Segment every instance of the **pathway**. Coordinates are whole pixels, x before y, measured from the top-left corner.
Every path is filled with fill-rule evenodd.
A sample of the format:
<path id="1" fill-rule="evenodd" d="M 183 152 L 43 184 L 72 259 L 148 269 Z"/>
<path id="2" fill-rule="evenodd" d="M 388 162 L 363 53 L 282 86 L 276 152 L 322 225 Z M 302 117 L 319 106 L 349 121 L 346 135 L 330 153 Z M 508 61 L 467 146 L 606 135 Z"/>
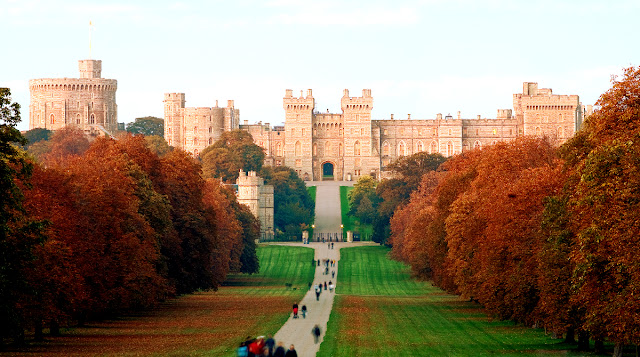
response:
<path id="1" fill-rule="evenodd" d="M 323 339 L 333 304 L 335 293 L 328 290 L 323 290 L 317 302 L 313 287 L 298 304 L 300 308 L 305 304 L 309 312 L 304 320 L 300 313 L 298 320 L 291 317 L 275 335 L 274 340 L 283 342 L 286 349 L 293 343 L 299 357 L 310 357 L 315 356 Z M 316 182 L 307 184 L 317 186 L 315 220 L 315 233 L 331 233 L 340 231 L 341 218 L 339 188 L 345 182 Z M 331 281 L 336 285 L 336 279 L 331 277 L 331 271 L 335 271 L 337 279 L 338 269 L 339 249 L 348 246 L 354 246 L 354 243 L 334 243 L 334 249 L 328 249 L 328 243 L 313 242 L 307 245 L 300 243 L 290 243 L 290 245 L 314 248 L 316 261 L 326 259 L 335 260 L 335 267 L 329 267 L 329 275 L 324 275 L 324 265 L 316 266 L 313 285 Z M 322 332 L 320 340 L 316 345 L 311 330 L 317 324 Z M 368 243 L 355 243 L 359 245 Z"/>

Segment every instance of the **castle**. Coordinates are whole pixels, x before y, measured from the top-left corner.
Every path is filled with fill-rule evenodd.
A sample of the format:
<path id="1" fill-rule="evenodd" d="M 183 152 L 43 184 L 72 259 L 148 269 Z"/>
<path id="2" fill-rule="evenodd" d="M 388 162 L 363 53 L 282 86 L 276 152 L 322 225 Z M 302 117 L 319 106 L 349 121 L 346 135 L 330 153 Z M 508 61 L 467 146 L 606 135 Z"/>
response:
<path id="1" fill-rule="evenodd" d="M 271 185 L 264 185 L 264 181 L 262 177 L 257 176 L 255 171 L 250 171 L 246 173 L 240 169 L 239 176 L 236 181 L 237 187 L 237 198 L 239 203 L 247 205 L 255 217 L 259 218 L 260 224 L 260 240 L 271 240 L 274 236 L 274 187 Z"/>
<path id="2" fill-rule="evenodd" d="M 80 78 L 38 79 L 29 80 L 30 98 L 29 115 L 30 113 L 29 129 L 40 128 L 55 130 L 68 126 L 74 126 L 90 133 L 102 132 L 111 135 L 117 130 L 117 110 L 116 99 L 117 81 L 113 79 L 105 79 L 101 78 L 102 61 L 98 60 L 79 60 Z"/>
<path id="3" fill-rule="evenodd" d="M 255 143 L 265 149 L 266 156 L 265 164 L 276 166 L 285 165 L 293 168 L 303 180 L 355 180 L 363 175 L 371 175 L 379 179 L 385 176 L 385 167 L 398 158 L 420 152 L 439 153 L 447 157 L 475 148 L 510 140 L 522 135 L 546 136 L 560 145 L 570 137 L 580 128 L 585 110 L 581 104 L 577 95 L 555 95 L 549 88 L 538 88 L 538 83 L 524 82 L 522 93 L 513 94 L 513 109 L 498 109 L 496 119 L 462 118 L 459 111 L 456 116 L 437 114 L 435 119 L 394 119 L 393 115 L 387 119 L 372 119 L 373 99 L 370 89 L 363 89 L 361 97 L 351 97 L 345 88 L 341 102 L 342 113 L 321 113 L 317 111 L 311 89 L 295 98 L 291 89 L 286 90 L 283 102 L 285 113 L 285 125 L 272 127 L 267 123 L 237 125 L 240 113 L 231 106 L 224 109 L 235 114 L 222 121 L 213 121 L 207 111 L 215 108 L 184 108 L 184 93 L 165 94 L 165 113 L 167 113 L 167 103 L 177 102 L 172 98 L 180 98 L 184 113 L 192 113 L 197 110 L 203 110 L 203 115 L 165 115 L 165 139 L 173 141 L 173 145 L 191 151 L 195 155 L 219 136 L 219 128 L 242 129 L 252 134 Z M 591 111 L 591 106 L 587 106 L 587 113 Z"/>

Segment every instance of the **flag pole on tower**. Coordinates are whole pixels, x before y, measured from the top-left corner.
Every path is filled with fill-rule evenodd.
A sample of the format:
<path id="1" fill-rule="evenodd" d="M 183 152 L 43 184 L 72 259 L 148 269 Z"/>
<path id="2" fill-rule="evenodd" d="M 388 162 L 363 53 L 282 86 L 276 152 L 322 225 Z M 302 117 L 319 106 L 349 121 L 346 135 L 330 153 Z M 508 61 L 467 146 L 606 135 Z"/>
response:
<path id="1" fill-rule="evenodd" d="M 92 39 L 92 27 L 93 29 L 92 21 L 90 21 L 89 24 L 89 59 L 91 59 Z"/>

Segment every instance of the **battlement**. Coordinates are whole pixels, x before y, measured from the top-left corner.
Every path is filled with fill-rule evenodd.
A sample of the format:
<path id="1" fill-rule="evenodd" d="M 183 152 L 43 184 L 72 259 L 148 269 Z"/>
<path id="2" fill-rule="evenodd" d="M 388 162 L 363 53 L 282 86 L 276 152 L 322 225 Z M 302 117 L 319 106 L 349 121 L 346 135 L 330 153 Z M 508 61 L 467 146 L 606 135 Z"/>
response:
<path id="1" fill-rule="evenodd" d="M 341 107 L 343 112 L 348 111 L 370 112 L 373 108 L 373 98 L 371 95 L 371 89 L 362 89 L 362 97 L 349 97 L 349 89 L 344 89 L 343 93 L 343 97 L 341 99 Z"/>
<path id="2" fill-rule="evenodd" d="M 185 101 L 185 93 L 165 93 L 164 96 L 164 101 Z"/>
<path id="3" fill-rule="evenodd" d="M 307 90 L 307 95 L 305 98 L 303 95 L 303 90 L 300 91 L 300 97 L 294 97 L 292 89 L 287 89 L 285 96 L 283 99 L 283 108 L 288 111 L 310 111 L 314 109 L 315 105 L 315 101 L 312 95 L 312 90 L 310 89 Z"/>
<path id="4" fill-rule="evenodd" d="M 512 116 L 512 109 L 498 109 L 497 112 L 497 119 L 510 119 Z"/>
<path id="5" fill-rule="evenodd" d="M 44 78 L 40 79 L 33 79 L 29 80 L 29 89 L 32 91 L 117 91 L 117 80 L 113 79 L 91 78 L 92 79 L 82 78 Z"/>

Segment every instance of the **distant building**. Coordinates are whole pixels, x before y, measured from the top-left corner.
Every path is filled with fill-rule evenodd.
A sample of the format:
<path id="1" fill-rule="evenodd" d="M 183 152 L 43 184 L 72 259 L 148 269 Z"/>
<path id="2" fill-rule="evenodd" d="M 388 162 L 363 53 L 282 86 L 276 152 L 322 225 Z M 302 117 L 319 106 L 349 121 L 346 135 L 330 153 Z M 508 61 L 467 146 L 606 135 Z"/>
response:
<path id="1" fill-rule="evenodd" d="M 238 129 L 239 125 L 239 110 L 234 108 L 234 101 L 230 99 L 227 103 L 227 107 L 218 107 L 218 101 L 214 107 L 185 107 L 185 93 L 164 93 L 164 137 L 169 145 L 190 152 L 196 156 L 205 148 L 213 143 L 220 137 L 223 132 Z"/>
<path id="2" fill-rule="evenodd" d="M 117 83 L 115 79 L 101 79 L 101 60 L 79 60 L 80 78 L 53 78 L 33 79 L 29 81 L 30 95 L 29 120 L 29 129 L 44 128 L 51 130 L 56 130 L 69 126 L 76 127 L 88 132 L 104 132 L 112 136 L 118 129 L 116 95 Z"/>
<path id="3" fill-rule="evenodd" d="M 247 205 L 253 214 L 260 222 L 261 228 L 260 235 L 262 240 L 271 240 L 274 236 L 274 187 L 271 185 L 264 185 L 264 181 L 262 177 L 257 176 L 255 171 L 244 172 L 240 170 L 238 178 L 236 182 L 238 187 L 237 196 L 238 202 L 242 204 Z"/>

